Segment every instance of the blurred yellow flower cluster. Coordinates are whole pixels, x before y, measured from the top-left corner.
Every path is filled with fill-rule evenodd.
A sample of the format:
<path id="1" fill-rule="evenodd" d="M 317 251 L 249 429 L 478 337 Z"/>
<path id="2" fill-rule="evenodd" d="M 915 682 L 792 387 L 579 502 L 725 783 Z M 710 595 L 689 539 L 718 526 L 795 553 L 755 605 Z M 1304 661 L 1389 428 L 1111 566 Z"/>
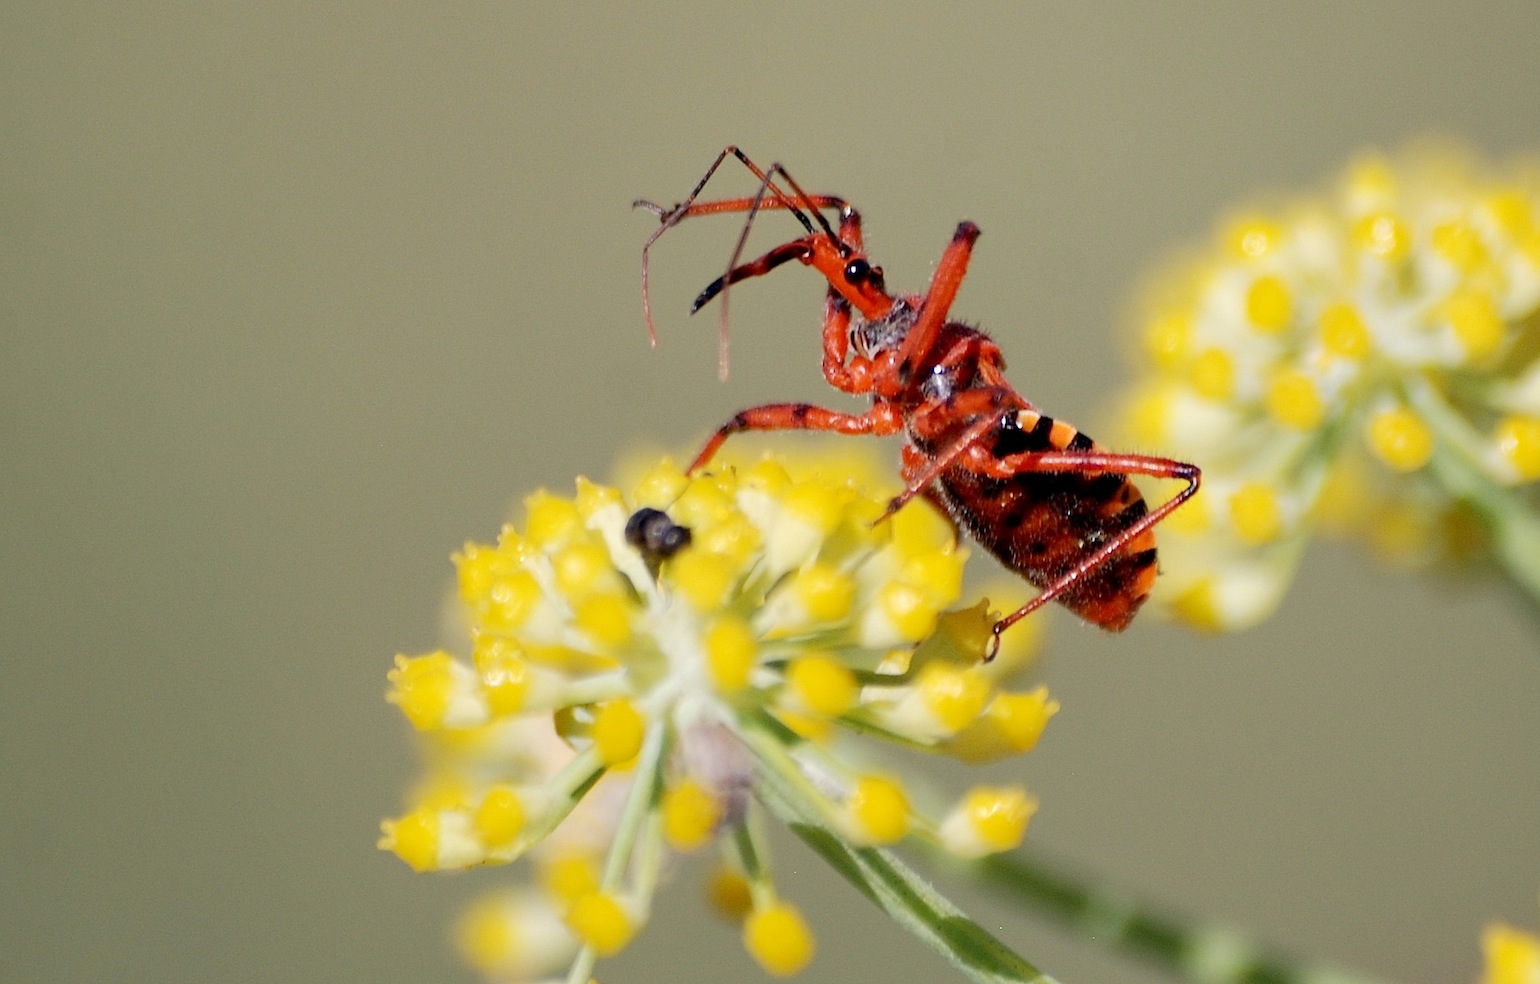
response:
<path id="1" fill-rule="evenodd" d="M 1365 154 L 1329 191 L 1238 213 L 1224 223 L 1213 246 L 1155 278 L 1146 292 L 1138 325 L 1143 371 L 1123 414 L 1126 441 L 1201 465 L 1205 489 L 1162 527 L 1163 582 L 1156 596 L 1189 622 L 1219 630 L 1249 626 L 1270 614 L 1281 600 L 1311 530 L 1319 525 L 1365 537 L 1384 553 L 1417 564 L 1482 555 L 1506 509 L 1534 513 L 1540 469 L 1540 162 L 1491 168 L 1450 149 L 1428 149 L 1393 157 Z"/>
<path id="2" fill-rule="evenodd" d="M 1540 936 L 1505 924 L 1493 923 L 1484 930 L 1482 939 L 1485 968 L 1479 984 L 1540 984 Z"/>
<path id="3" fill-rule="evenodd" d="M 796 908 L 777 896 L 768 863 L 759 795 L 766 776 L 801 797 L 827 830 L 855 845 L 883 845 L 916 836 L 970 859 L 1019 844 L 1036 803 L 1021 787 L 979 786 L 931 813 L 919 789 L 835 744 L 842 733 L 982 763 L 1029 751 L 1058 706 L 1043 689 L 1016 691 L 1004 686 L 1029 629 L 994 664 L 981 664 L 992 621 L 986 602 L 959 608 L 964 559 L 948 525 L 925 503 L 915 503 L 878 524 L 888 497 L 864 492 L 846 467 L 797 466 L 770 458 L 689 478 L 666 458 L 645 469 L 629 494 L 581 479 L 571 499 L 541 491 L 527 498 L 525 523 L 505 526 L 495 544 L 469 543 L 458 556 L 459 596 L 470 630 L 469 659 L 441 651 L 397 658 L 388 697 L 424 736 L 428 768 L 404 815 L 385 821 L 380 845 L 421 871 L 504 863 L 530 855 L 534 877 L 473 907 L 461 929 L 462 947 L 472 963 L 494 980 L 535 981 L 563 970 L 582 981 L 595 958 L 620 951 L 645 922 L 668 855 L 716 845 L 724 858 L 710 889 L 718 908 L 741 920 L 745 948 L 772 975 L 794 974 L 812 958 L 814 937 Z"/>

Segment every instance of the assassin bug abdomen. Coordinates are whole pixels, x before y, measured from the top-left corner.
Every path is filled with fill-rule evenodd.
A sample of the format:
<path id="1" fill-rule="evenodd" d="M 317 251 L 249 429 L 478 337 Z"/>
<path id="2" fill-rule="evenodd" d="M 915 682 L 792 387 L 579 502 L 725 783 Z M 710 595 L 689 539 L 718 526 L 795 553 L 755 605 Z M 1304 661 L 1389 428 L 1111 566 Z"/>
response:
<path id="1" fill-rule="evenodd" d="M 1002 631 L 1049 600 L 1057 600 L 1088 621 L 1113 631 L 1124 629 L 1148 595 L 1156 577 L 1155 525 L 1198 491 L 1200 476 L 1197 466 L 1165 458 L 1108 452 L 1072 426 L 1043 414 L 1005 381 L 1002 351 L 984 332 L 947 318 L 980 231 L 972 222 L 960 223 L 924 295 L 892 295 L 881 271 L 864 254 L 859 214 L 838 196 L 809 196 L 778 163 L 763 171 L 733 146 L 719 154 L 686 201 L 669 209 L 639 201 L 662 220 L 643 250 L 643 296 L 650 338 L 654 336 L 648 299 L 648 251 L 662 233 L 688 216 L 744 212 L 748 217 L 726 273 L 701 291 L 691 313 L 722 293 L 721 371 L 726 372 L 726 292 L 733 283 L 768 272 L 793 259 L 816 269 L 828 282 L 822 333 L 822 371 L 831 385 L 846 393 L 871 395 L 869 412 L 851 415 L 799 402 L 747 408 L 719 427 L 689 468 L 702 469 L 729 435 L 746 430 L 804 429 L 853 434 L 905 434 L 901 471 L 907 487 L 889 503 L 886 518 L 916 495 L 924 496 L 1010 569 L 1041 589 L 1040 594 L 993 625 L 995 646 Z M 807 234 L 740 265 L 751 219 L 762 209 L 784 209 L 800 222 Z M 754 196 L 697 203 L 706 182 L 730 153 L 761 180 Z M 1182 480 L 1186 486 L 1154 510 L 1148 509 L 1130 475 Z M 830 207 L 839 211 L 838 232 L 822 213 Z"/>
<path id="2" fill-rule="evenodd" d="M 938 362 L 920 384 L 921 405 L 905 416 L 904 479 L 913 485 L 947 449 L 971 443 L 972 465 L 966 452 L 940 471 L 921 493 L 942 508 L 958 526 L 1006 566 L 1042 590 L 1070 576 L 1081 562 L 1148 516 L 1145 499 L 1126 473 L 1085 468 L 1106 451 L 1071 425 L 1043 414 L 996 377 L 1005 367 L 998 347 L 978 329 L 947 321 L 938 336 L 939 347 L 957 357 Z M 1147 527 L 1059 590 L 1057 600 L 1084 619 L 1111 631 L 1127 626 L 1153 587 L 1156 571 L 1155 538 Z M 869 357 L 903 343 L 917 315 L 910 305 L 898 302 L 887 316 L 875 322 L 860 321 L 851 329 L 855 348 Z M 1065 453 L 1081 456 L 1073 470 L 1038 470 L 1018 467 L 1030 454 Z"/>

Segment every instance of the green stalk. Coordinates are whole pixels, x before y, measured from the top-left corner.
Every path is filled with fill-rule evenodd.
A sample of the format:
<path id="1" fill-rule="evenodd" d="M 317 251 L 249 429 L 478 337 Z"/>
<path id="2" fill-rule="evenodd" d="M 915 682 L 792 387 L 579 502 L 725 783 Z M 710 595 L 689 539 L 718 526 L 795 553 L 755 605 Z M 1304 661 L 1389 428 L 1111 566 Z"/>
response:
<path id="1" fill-rule="evenodd" d="M 882 849 L 854 847 L 827 824 L 828 804 L 810 785 L 787 750 L 775 736 L 753 730 L 744 736 L 762 765 L 758 796 L 786 825 L 877 906 L 977 984 L 1051 984 L 1055 982 L 1004 945 L 894 855 Z"/>
<path id="2" fill-rule="evenodd" d="M 1492 556 L 1514 585 L 1524 595 L 1536 614 L 1540 616 L 1540 518 L 1522 493 L 1495 481 L 1481 461 L 1480 438 L 1466 421 L 1427 380 L 1411 380 L 1405 388 L 1407 399 L 1434 431 L 1436 439 L 1434 456 L 1429 463 L 1430 474 L 1448 491 L 1470 507 L 1486 527 L 1492 547 Z"/>
<path id="3" fill-rule="evenodd" d="M 1323 964 L 1299 960 L 1270 950 L 1231 928 L 1191 921 L 1140 904 L 1048 863 L 1024 850 L 963 863 L 932 847 L 931 858 L 976 883 L 1038 912 L 1102 945 L 1143 960 L 1179 978 L 1199 984 L 1381 984 L 1376 979 Z"/>

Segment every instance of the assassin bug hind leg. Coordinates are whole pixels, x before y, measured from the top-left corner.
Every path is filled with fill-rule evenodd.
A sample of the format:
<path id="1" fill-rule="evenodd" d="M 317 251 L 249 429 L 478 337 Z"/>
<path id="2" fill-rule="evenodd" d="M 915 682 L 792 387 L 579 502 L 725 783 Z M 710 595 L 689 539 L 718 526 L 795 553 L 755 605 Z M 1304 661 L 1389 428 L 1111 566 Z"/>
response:
<path id="1" fill-rule="evenodd" d="M 1120 531 L 1042 589 L 1040 593 L 1014 612 L 997 621 L 991 629 L 991 640 L 984 662 L 992 661 L 999 652 L 1001 634 L 1017 622 L 1050 601 L 1054 600 L 1118 558 L 1124 550 L 1144 538 L 1148 539 L 1148 549 L 1130 559 L 1152 582 L 1155 551 L 1152 529 L 1197 492 L 1201 482 L 1201 469 L 1189 463 L 1151 456 L 1094 451 L 1089 453 L 1045 452 L 1023 454 L 1015 462 L 1008 458 L 997 462 L 1002 470 L 1013 468 L 1018 472 L 1121 474 L 1126 482 L 1129 474 L 1184 481 L 1188 483 L 1154 510 L 1145 512 L 1134 522 Z M 1129 609 L 1117 623 L 1102 625 L 1115 631 L 1123 629 L 1148 595 L 1149 586 L 1132 583 L 1117 586 L 1128 595 Z"/>

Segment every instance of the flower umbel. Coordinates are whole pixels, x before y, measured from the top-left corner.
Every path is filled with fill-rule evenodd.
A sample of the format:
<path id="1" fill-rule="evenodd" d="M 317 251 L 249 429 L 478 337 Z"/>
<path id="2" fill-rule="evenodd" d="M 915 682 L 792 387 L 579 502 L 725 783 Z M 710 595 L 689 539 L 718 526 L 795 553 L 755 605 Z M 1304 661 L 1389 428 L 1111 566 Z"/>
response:
<path id="1" fill-rule="evenodd" d="M 479 903 L 460 934 L 466 956 L 490 977 L 530 981 L 569 966 L 568 979 L 585 981 L 595 958 L 620 951 L 647 921 L 667 852 L 692 852 L 716 841 L 729 859 L 711 891 L 742 921 L 746 950 L 771 975 L 795 974 L 812 958 L 815 938 L 796 908 L 776 894 L 760 816 L 766 785 L 850 845 L 885 845 L 916 835 L 969 859 L 1019 844 L 1036 802 L 1020 787 L 979 787 L 930 813 L 921 791 L 847 756 L 834 741 L 850 734 L 981 763 L 1029 751 L 1058 706 L 1044 691 L 1003 689 L 1011 655 L 981 665 L 992 621 L 987 602 L 958 608 L 964 559 L 946 522 L 920 502 L 879 523 L 887 498 L 864 493 L 844 470 L 799 469 L 768 459 L 689 478 L 666 459 L 644 473 L 631 495 L 580 479 L 573 499 L 539 491 L 527 499 L 523 527 L 505 526 L 496 544 L 468 544 L 455 559 L 471 639 L 469 660 L 441 651 L 397 659 L 388 696 L 427 739 L 429 769 L 406 814 L 384 822 L 380 844 L 420 871 L 532 860 L 539 874 L 532 884 Z"/>
<path id="2" fill-rule="evenodd" d="M 1540 164 L 1486 168 L 1450 151 L 1388 157 L 1368 155 L 1353 165 L 1332 192 L 1236 215 L 1207 253 L 1155 280 L 1139 327 L 1146 371 L 1131 400 L 1129 439 L 1204 465 L 1205 490 L 1162 527 L 1162 597 L 1180 617 L 1215 630 L 1247 626 L 1271 614 L 1286 588 L 1310 531 L 1318 524 L 1366 537 L 1383 552 L 1418 564 L 1491 552 L 1514 576 L 1540 598 L 1534 553 L 1540 473 Z"/>
<path id="3" fill-rule="evenodd" d="M 1502 923 L 1491 923 L 1483 930 L 1482 945 L 1484 957 L 1484 971 L 1479 984 L 1540 984 L 1540 936 Z"/>

